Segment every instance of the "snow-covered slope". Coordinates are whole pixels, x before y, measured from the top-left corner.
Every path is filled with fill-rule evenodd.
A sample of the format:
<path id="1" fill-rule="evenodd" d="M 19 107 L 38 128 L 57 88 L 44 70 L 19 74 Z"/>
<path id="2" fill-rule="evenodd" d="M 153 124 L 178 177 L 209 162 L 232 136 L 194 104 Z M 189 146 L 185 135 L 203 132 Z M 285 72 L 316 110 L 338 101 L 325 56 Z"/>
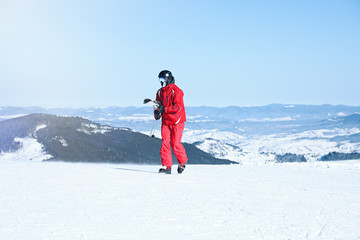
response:
<path id="1" fill-rule="evenodd" d="M 8 120 L 0 122 L 0 159 L 45 160 L 79 162 L 96 162 L 117 163 L 160 164 L 160 156 L 159 152 L 161 145 L 161 140 L 147 136 L 137 132 L 122 128 L 115 128 L 98 124 L 83 118 L 75 117 L 61 117 L 53 115 L 43 114 L 32 114 L 22 117 Z M 188 164 L 231 164 L 230 160 L 218 159 L 190 144 L 184 144 L 189 159 Z"/>
<path id="2" fill-rule="evenodd" d="M 338 137 L 351 136 L 360 133 L 360 128 L 336 128 L 332 129 L 325 129 L 311 130 L 297 133 L 289 134 L 249 135 L 243 135 L 215 130 L 208 131 L 192 130 L 185 131 L 183 139 L 186 142 L 195 143 L 197 147 L 206 152 L 212 153 L 216 157 L 228 159 L 246 164 L 270 162 L 276 161 L 277 157 L 288 153 L 298 155 L 303 155 L 307 161 L 316 161 L 326 154 L 333 152 L 347 153 L 360 152 L 360 142 L 352 142 L 348 140 L 343 140 L 333 141 L 334 138 Z"/>
<path id="3" fill-rule="evenodd" d="M 222 239 L 323 239 L 329 240 L 342 239 L 353 240 L 360 238 L 360 193 L 359 189 L 360 175 L 360 162 L 354 161 L 283 164 L 210 166 L 200 165 L 189 166 L 182 175 L 165 175 L 157 174 L 157 167 L 142 165 L 124 165 L 69 163 L 0 161 L 0 239 L 20 239 L 24 240 L 43 239 L 59 240 L 88 239 L 104 239 L 108 240 L 129 239 L 173 239 L 217 240 Z"/>
<path id="4" fill-rule="evenodd" d="M 42 161 L 47 160 L 53 157 L 53 156 L 47 153 L 44 149 L 44 145 L 43 145 L 37 141 L 37 139 L 30 137 L 27 137 L 23 138 L 15 138 L 14 141 L 20 145 L 23 146 L 16 151 L 1 153 L 0 154 L 0 161 L 5 160 L 25 161 L 29 160 L 36 161 Z"/>

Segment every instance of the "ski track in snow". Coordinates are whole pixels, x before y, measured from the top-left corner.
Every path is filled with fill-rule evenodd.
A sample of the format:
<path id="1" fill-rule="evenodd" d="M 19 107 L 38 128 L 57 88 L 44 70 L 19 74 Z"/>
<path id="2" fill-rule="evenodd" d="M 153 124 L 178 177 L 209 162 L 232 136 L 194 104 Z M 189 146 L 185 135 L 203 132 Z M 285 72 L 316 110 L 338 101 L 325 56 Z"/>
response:
<path id="1" fill-rule="evenodd" d="M 215 166 L 189 165 L 183 174 L 164 175 L 156 174 L 159 166 L 96 164 L 49 162 L 17 161 L 1 160 L 0 167 L 0 239 L 151 239 L 279 239 L 360 239 L 360 187 L 360 163 L 356 161 L 348 161 L 328 163 L 311 163 Z"/>

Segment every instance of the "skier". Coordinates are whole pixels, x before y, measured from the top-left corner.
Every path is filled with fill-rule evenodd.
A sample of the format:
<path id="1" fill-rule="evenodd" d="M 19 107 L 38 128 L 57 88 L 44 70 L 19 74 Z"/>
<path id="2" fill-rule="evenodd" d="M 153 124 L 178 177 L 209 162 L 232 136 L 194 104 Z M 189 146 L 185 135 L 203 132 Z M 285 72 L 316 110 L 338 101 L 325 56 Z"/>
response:
<path id="1" fill-rule="evenodd" d="M 159 169 L 159 173 L 171 174 L 172 160 L 172 155 L 170 146 L 170 142 L 178 162 L 178 173 L 182 173 L 185 169 L 185 165 L 188 159 L 184 148 L 181 142 L 182 134 L 184 129 L 186 118 L 185 109 L 183 101 L 183 91 L 175 85 L 175 79 L 171 72 L 167 70 L 163 70 L 158 75 L 161 86 L 156 95 L 156 101 L 160 104 L 156 107 L 155 105 L 154 116 L 156 120 L 162 119 L 162 126 L 161 128 L 162 144 L 160 152 L 161 160 L 163 167 Z"/>

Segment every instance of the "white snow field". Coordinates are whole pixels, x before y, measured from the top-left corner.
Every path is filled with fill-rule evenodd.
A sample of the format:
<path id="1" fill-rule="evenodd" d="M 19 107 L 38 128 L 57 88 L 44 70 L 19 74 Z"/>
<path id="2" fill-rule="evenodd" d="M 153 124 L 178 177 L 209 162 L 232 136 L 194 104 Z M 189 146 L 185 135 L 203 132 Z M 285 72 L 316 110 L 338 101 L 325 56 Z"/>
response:
<path id="1" fill-rule="evenodd" d="M 163 175 L 157 173 L 159 166 L 69 163 L 1 160 L 0 165 L 0 239 L 8 240 L 39 239 L 103 239 L 151 239 L 202 239 L 206 240 L 235 239 L 360 239 L 360 161 L 348 161 L 325 163 L 318 162 L 314 163 L 210 166 L 198 165 L 189 165 L 183 174 Z"/>

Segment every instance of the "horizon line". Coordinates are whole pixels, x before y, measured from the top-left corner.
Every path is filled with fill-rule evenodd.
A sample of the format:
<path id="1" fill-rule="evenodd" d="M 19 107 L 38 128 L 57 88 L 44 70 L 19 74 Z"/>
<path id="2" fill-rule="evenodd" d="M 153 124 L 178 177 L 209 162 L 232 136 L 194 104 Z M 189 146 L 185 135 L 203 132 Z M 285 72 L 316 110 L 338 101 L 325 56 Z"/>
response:
<path id="1" fill-rule="evenodd" d="M 335 106 L 356 107 L 360 107 L 360 105 L 333 104 L 326 103 L 320 104 L 301 104 L 279 103 L 269 103 L 271 104 L 259 105 L 232 105 L 222 106 L 200 105 L 185 105 L 185 107 L 199 107 L 220 108 L 227 108 L 236 107 L 243 108 L 260 107 L 264 107 L 274 105 L 281 105 L 289 108 L 297 106 Z M 78 106 L 74 107 L 68 106 L 55 107 L 57 106 L 48 107 L 36 105 L 30 106 L 9 105 L 0 106 L 0 111 L 1 110 L 3 110 L 1 108 L 32 108 L 53 109 L 97 109 L 118 108 L 133 108 L 152 107 L 147 105 L 137 106 L 132 105 L 126 106 L 115 105 L 109 106 Z"/>

